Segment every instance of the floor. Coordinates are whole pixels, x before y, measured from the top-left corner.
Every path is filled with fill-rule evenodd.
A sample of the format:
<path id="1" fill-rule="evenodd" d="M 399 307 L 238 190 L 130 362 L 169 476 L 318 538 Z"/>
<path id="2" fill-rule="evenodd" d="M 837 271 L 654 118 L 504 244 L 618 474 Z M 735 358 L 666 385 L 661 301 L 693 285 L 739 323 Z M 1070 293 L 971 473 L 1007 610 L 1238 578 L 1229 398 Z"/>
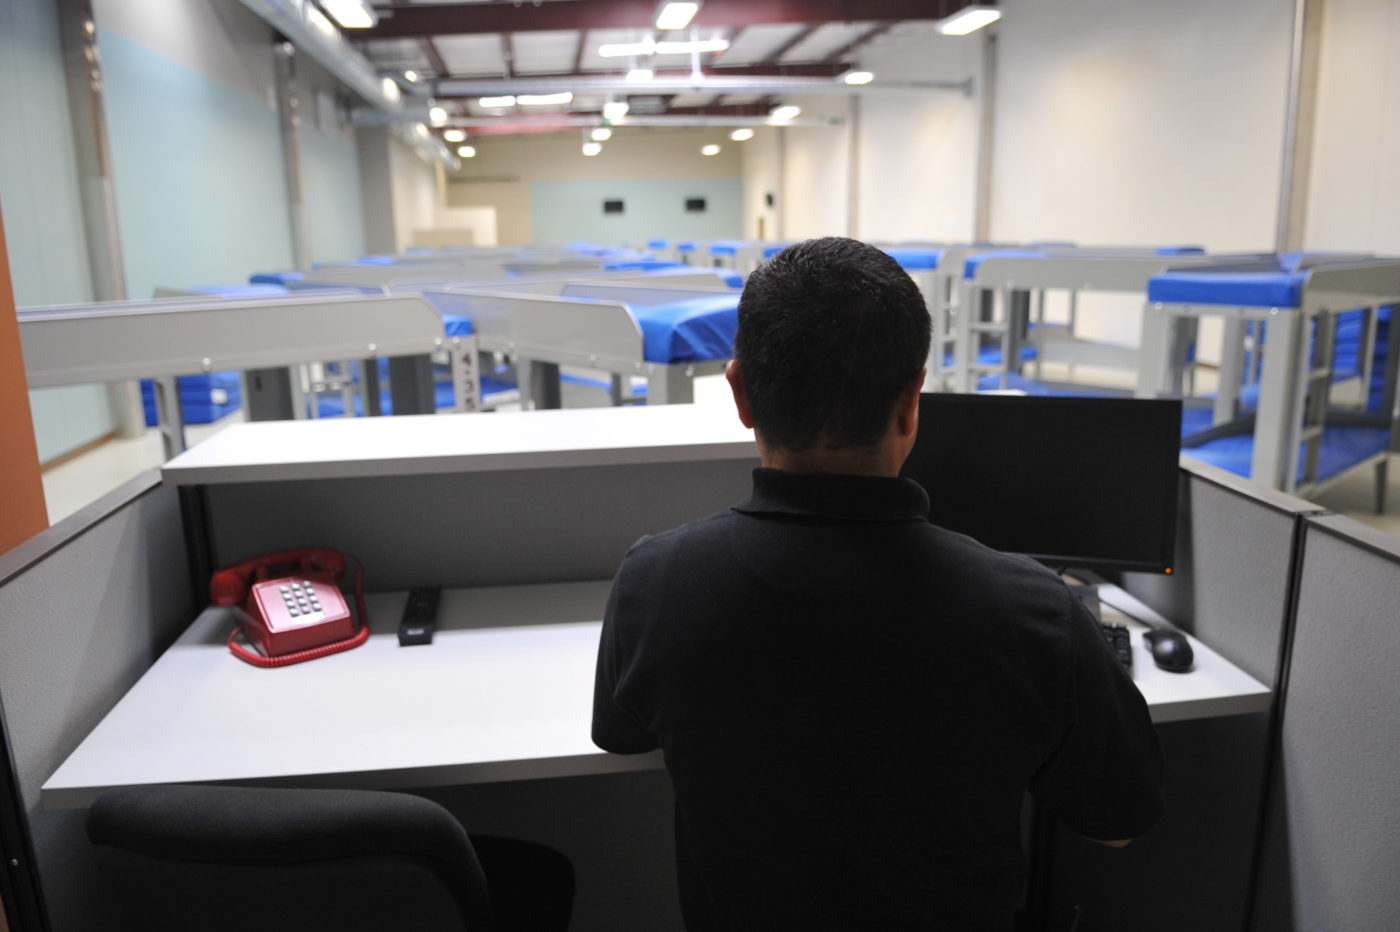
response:
<path id="1" fill-rule="evenodd" d="M 144 471 L 163 463 L 159 434 L 152 428 L 140 437 L 128 440 L 113 440 L 68 462 L 44 471 L 43 480 L 50 523 L 56 522 Z M 1345 477 L 1319 495 L 1315 500 L 1322 506 L 1400 537 L 1400 454 L 1391 454 L 1385 514 L 1376 515 L 1372 510 L 1374 479 L 1372 470 L 1358 471 Z M 728 386 L 721 375 L 696 378 L 695 399 L 697 404 L 731 404 Z M 569 407 L 608 404 L 606 392 L 572 384 L 566 393 L 565 404 Z M 241 410 L 213 424 L 187 427 L 187 438 L 191 445 L 242 419 Z M 505 410 L 519 405 L 502 405 Z"/>

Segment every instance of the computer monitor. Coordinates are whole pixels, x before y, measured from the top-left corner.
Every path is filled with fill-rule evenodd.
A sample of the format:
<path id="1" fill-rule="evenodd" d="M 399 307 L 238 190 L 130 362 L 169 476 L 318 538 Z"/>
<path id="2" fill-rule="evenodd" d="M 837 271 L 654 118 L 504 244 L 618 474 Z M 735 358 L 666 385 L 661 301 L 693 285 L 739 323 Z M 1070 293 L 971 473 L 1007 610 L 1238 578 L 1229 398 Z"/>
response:
<path id="1" fill-rule="evenodd" d="M 1173 564 L 1177 503 L 1181 403 L 1177 400 L 953 394 L 923 394 L 918 437 L 902 474 L 920 483 L 931 497 L 930 521 L 942 527 L 968 535 L 994 549 L 1027 555 L 1055 568 L 1123 569 L 1170 573 Z"/>

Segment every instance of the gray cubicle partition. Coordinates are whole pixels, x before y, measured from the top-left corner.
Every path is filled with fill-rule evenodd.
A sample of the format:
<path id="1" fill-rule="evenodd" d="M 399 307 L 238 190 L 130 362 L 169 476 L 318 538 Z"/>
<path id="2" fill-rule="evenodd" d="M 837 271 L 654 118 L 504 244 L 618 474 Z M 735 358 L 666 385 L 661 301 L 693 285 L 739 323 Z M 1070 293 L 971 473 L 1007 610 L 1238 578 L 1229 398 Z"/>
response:
<path id="1" fill-rule="evenodd" d="M 1159 725 L 1158 731 L 1166 761 L 1167 812 L 1160 824 L 1123 851 L 1112 851 L 1060 831 L 1057 839 L 1053 875 L 1052 913 L 1066 929 L 1075 920 L 1081 932 L 1123 929 L 1123 917 L 1132 916 L 1134 932 L 1175 932 L 1186 929 L 1244 929 L 1270 751 L 1271 725 L 1274 712 Z M 1254 484 L 1228 472 L 1182 457 L 1176 566 L 1173 575 L 1124 574 L 1123 587 L 1272 689 L 1277 684 L 1292 611 L 1290 592 L 1300 546 L 1303 517 L 1321 510 L 1314 505 Z M 1170 895 L 1157 892 L 1165 883 Z"/>
<path id="2" fill-rule="evenodd" d="M 176 490 L 161 486 L 153 469 L 0 557 L 0 692 L 15 778 L 32 842 L 34 863 L 12 868 L 13 875 L 32 882 L 30 871 L 37 870 L 51 930 L 103 930 L 117 927 L 116 906 L 100 883 L 83 830 L 84 811 L 49 811 L 40 806 L 40 785 L 187 625 L 197 603 L 190 588 L 182 522 Z M 31 932 L 28 924 L 16 932 Z"/>
<path id="3" fill-rule="evenodd" d="M 1345 517 L 1308 518 L 1297 586 L 1295 631 L 1284 685 L 1279 754 L 1270 787 L 1268 814 L 1262 835 L 1263 854 L 1251 929 L 1257 932 L 1316 930 L 1386 932 L 1400 923 L 1400 734 L 1400 540 Z"/>

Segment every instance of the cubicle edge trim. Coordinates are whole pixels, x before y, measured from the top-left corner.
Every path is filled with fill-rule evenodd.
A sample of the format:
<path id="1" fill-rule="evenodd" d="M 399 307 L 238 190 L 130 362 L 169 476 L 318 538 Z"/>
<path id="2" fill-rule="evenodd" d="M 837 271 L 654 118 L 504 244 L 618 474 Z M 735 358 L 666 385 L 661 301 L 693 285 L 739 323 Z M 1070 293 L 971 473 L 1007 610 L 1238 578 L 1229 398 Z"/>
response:
<path id="1" fill-rule="evenodd" d="M 162 483 L 158 467 L 143 472 L 95 501 L 47 528 L 0 556 L 0 586 L 42 561 L 131 503 L 159 487 Z"/>
<path id="2" fill-rule="evenodd" d="M 163 472 L 163 483 L 173 486 L 189 486 L 277 481 L 398 477 L 579 467 L 607 467 L 712 461 L 751 461 L 758 466 L 758 453 L 751 440 L 692 446 L 629 447 L 462 455 L 453 454 L 397 460 L 390 459 L 334 460 L 293 463 L 274 463 L 184 467 Z"/>
<path id="3" fill-rule="evenodd" d="M 4 864 L 0 866 L 0 894 L 3 898 L 4 916 L 17 932 L 50 929 L 44 897 L 38 874 L 38 863 L 14 762 L 3 700 L 0 696 L 0 851 L 4 856 Z"/>
<path id="4" fill-rule="evenodd" d="M 1316 531 L 1354 545 L 1372 554 L 1395 563 L 1400 563 L 1400 539 L 1376 528 L 1346 516 L 1327 512 L 1304 516 L 1309 532 Z"/>
<path id="5" fill-rule="evenodd" d="M 1327 513 L 1327 509 L 1305 500 L 1239 476 L 1226 470 L 1204 463 L 1188 456 L 1183 452 L 1179 459 L 1179 468 L 1194 477 L 1229 492 L 1251 500 L 1280 514 L 1302 516 L 1322 515 Z"/>

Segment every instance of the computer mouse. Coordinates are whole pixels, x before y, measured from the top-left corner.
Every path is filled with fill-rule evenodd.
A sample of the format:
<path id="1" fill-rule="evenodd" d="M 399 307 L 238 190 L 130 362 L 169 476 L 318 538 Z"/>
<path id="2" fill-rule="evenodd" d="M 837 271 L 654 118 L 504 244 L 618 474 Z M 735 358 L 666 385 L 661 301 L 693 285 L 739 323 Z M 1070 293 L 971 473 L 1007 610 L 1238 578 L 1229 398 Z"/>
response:
<path id="1" fill-rule="evenodd" d="M 1152 629 L 1141 635 L 1148 645 L 1157 668 L 1172 672 L 1180 673 L 1189 671 L 1193 663 L 1193 652 L 1189 642 L 1185 635 L 1176 630 Z"/>

